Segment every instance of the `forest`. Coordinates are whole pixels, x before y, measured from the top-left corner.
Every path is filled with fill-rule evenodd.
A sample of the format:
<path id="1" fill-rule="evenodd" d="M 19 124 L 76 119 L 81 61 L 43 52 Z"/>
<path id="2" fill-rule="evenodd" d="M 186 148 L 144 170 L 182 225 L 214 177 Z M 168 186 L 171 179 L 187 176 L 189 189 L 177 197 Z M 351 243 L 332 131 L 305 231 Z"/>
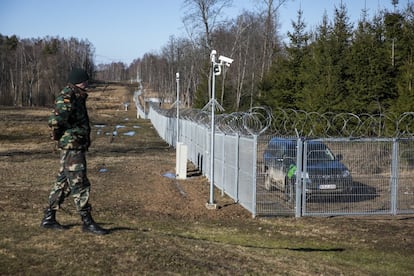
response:
<path id="1" fill-rule="evenodd" d="M 162 99 L 175 101 L 176 89 L 176 72 L 180 72 L 180 102 L 184 107 L 201 108 L 209 102 L 211 69 L 210 52 L 214 49 L 221 55 L 230 57 L 235 60 L 230 67 L 224 67 L 221 75 L 216 77 L 216 98 L 226 112 L 243 111 L 255 106 L 267 106 L 272 109 L 281 108 L 323 113 L 328 112 L 341 112 L 379 114 L 390 112 L 400 113 L 414 111 L 414 6 L 409 2 L 406 7 L 398 8 L 398 0 L 390 0 L 394 6 L 393 10 L 378 10 L 372 15 L 362 9 L 359 22 L 350 22 L 346 5 L 334 6 L 334 18 L 323 17 L 319 26 L 308 26 L 301 10 L 297 10 L 297 19 L 291 22 L 293 31 L 282 35 L 279 29 L 278 12 L 287 0 L 262 0 L 255 11 L 244 11 L 235 18 L 225 19 L 221 12 L 223 8 L 231 4 L 231 0 L 183 0 L 183 21 L 186 32 L 186 37 L 171 36 L 158 52 L 146 53 L 128 65 L 121 62 L 94 64 L 94 47 L 89 41 L 72 38 L 68 39 L 56 37 L 32 38 L 22 38 L 0 35 L 0 105 L 15 106 L 46 106 L 52 103 L 54 96 L 65 83 L 67 73 L 71 67 L 78 66 L 87 69 L 96 81 L 142 81 L 146 87 L 158 92 Z"/>

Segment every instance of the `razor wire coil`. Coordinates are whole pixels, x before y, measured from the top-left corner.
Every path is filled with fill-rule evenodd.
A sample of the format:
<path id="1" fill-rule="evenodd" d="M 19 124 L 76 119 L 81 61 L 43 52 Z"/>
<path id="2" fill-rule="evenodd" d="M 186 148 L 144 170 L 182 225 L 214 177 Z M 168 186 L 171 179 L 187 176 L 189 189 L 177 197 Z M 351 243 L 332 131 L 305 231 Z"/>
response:
<path id="1" fill-rule="evenodd" d="M 347 112 L 339 113 L 328 112 L 324 113 L 313 112 L 308 112 L 303 110 L 285 109 L 278 108 L 271 110 L 266 107 L 255 107 L 245 112 L 221 113 L 215 115 L 215 124 L 216 130 L 225 134 L 254 135 L 259 135 L 265 133 L 269 133 L 282 136 L 317 137 L 349 137 L 353 138 L 376 137 L 392 137 L 401 138 L 414 136 L 414 112 L 407 112 L 397 115 L 392 113 L 386 114 L 356 114 Z M 185 108 L 180 111 L 180 119 L 189 120 L 206 127 L 211 127 L 211 113 L 206 110 L 202 110 Z M 176 112 L 175 108 L 167 109 L 161 109 L 157 104 L 152 106 L 167 117 L 176 117 Z"/>

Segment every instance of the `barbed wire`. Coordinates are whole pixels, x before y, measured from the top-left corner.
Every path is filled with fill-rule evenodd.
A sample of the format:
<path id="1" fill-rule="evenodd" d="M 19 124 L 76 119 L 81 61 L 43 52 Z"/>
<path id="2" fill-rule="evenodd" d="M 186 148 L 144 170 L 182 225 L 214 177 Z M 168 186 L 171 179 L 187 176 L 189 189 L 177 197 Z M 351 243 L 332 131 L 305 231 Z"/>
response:
<path id="1" fill-rule="evenodd" d="M 303 137 L 353 137 L 357 138 L 370 137 L 390 137 L 401 138 L 414 136 L 414 112 L 406 112 L 398 115 L 393 113 L 383 114 L 372 114 L 336 113 L 330 112 L 322 113 L 299 110 L 278 108 L 272 110 L 267 107 L 255 107 L 246 112 L 221 113 L 215 115 L 215 122 L 216 130 L 226 134 L 253 135 L 260 135 L 266 133 L 273 135 Z M 198 123 L 206 127 L 210 127 L 211 123 L 211 113 L 205 110 L 191 109 L 180 109 L 180 118 Z M 176 117 L 176 109 L 162 109 L 157 105 L 153 105 L 159 112 L 169 117 Z"/>

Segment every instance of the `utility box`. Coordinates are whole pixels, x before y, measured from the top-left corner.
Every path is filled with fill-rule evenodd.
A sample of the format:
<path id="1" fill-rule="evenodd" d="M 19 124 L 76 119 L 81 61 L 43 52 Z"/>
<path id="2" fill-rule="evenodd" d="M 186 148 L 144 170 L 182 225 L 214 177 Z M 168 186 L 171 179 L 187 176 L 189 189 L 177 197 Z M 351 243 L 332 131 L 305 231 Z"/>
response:
<path id="1" fill-rule="evenodd" d="M 181 142 L 178 142 L 176 146 L 176 178 L 179 179 L 186 179 L 187 173 L 187 154 L 188 150 L 187 145 Z"/>

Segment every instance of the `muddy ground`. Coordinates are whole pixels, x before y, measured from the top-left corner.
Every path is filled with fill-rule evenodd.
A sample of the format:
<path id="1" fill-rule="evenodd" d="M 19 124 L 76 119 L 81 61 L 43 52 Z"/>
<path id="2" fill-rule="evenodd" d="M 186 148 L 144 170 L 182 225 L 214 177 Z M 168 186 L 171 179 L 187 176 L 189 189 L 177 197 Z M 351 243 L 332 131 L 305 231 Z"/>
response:
<path id="1" fill-rule="evenodd" d="M 131 92 L 127 87 L 111 85 L 105 88 L 98 86 L 90 91 L 88 105 L 93 128 L 92 145 L 88 154 L 88 173 L 92 186 L 91 202 L 95 219 L 111 232 L 108 236 L 98 236 L 82 233 L 80 220 L 69 197 L 58 214 L 58 220 L 70 228 L 65 231 L 50 231 L 39 227 L 49 191 L 58 169 L 58 152 L 48 136 L 47 117 L 51 108 L 20 108 L 0 107 L 0 275 L 70 275 L 143 275 L 278 275 L 408 275 L 414 271 L 414 216 L 306 218 L 255 218 L 238 204 L 216 191 L 217 210 L 208 210 L 205 205 L 209 198 L 209 184 L 205 177 L 198 174 L 195 167 L 189 163 L 188 168 L 189 177 L 185 180 L 177 180 L 168 176 L 175 174 L 175 150 L 160 139 L 148 120 L 137 119 Z M 127 110 L 122 103 L 131 102 Z"/>

